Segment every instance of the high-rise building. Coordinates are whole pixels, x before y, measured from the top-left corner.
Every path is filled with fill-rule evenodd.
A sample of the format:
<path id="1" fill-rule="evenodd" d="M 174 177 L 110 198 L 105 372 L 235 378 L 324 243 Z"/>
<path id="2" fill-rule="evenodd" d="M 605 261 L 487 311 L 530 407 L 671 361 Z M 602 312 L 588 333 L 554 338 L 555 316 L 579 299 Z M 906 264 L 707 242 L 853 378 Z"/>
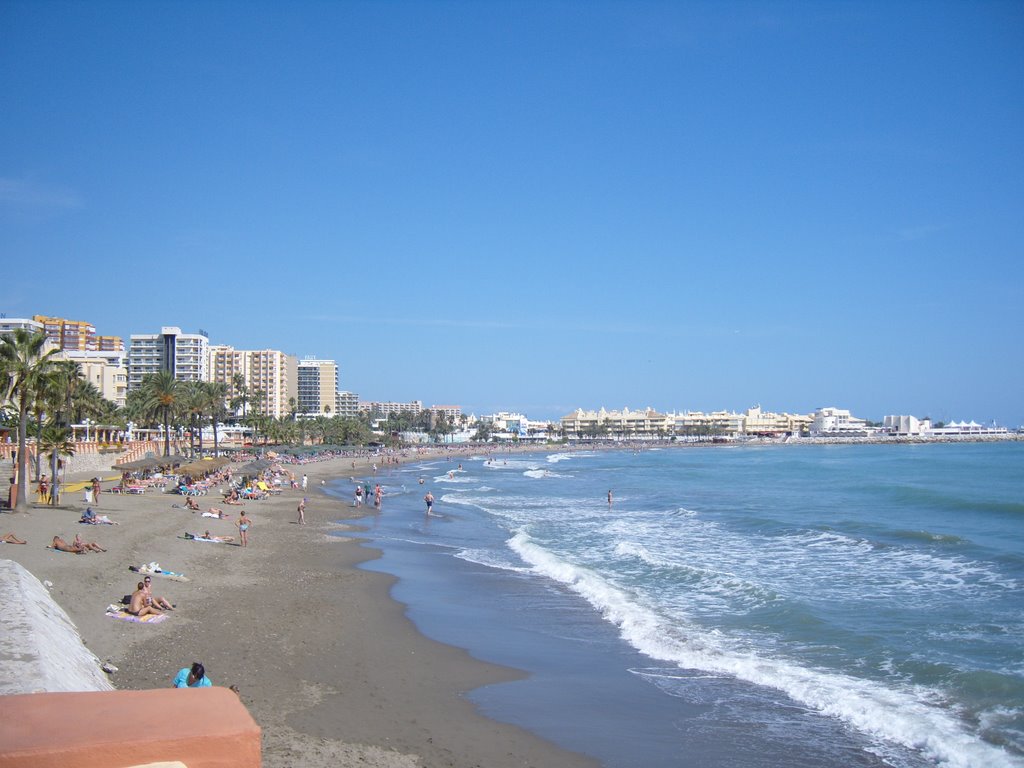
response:
<path id="1" fill-rule="evenodd" d="M 337 399 L 338 368 L 335 361 L 306 358 L 299 361 L 297 367 L 298 395 L 298 413 L 310 416 L 322 415 L 332 416 L 336 413 Z"/>
<path id="2" fill-rule="evenodd" d="M 298 402 L 298 362 L 296 357 L 277 350 L 238 350 L 228 345 L 210 345 L 209 350 L 209 361 L 208 374 L 209 380 L 226 384 L 228 388 L 228 397 L 233 398 L 238 395 L 234 380 L 236 375 L 241 375 L 251 396 L 260 396 L 259 407 L 262 413 L 278 418 L 288 415 L 291 411 L 290 399 L 295 398 Z"/>
<path id="3" fill-rule="evenodd" d="M 204 333 L 184 334 L 179 327 L 162 327 L 159 334 L 131 334 L 128 358 L 128 381 L 129 391 L 138 388 L 147 375 L 169 370 L 178 381 L 207 381 L 209 340 Z"/>
<path id="4" fill-rule="evenodd" d="M 60 318 L 37 315 L 32 319 L 41 324 L 51 342 L 59 349 L 70 351 L 124 351 L 123 339 L 116 336 L 97 336 L 95 327 L 91 323 Z"/>
<path id="5" fill-rule="evenodd" d="M 335 413 L 340 416 L 347 418 L 355 418 L 359 412 L 359 402 L 357 393 L 345 391 L 338 391 L 336 394 L 336 404 Z"/>

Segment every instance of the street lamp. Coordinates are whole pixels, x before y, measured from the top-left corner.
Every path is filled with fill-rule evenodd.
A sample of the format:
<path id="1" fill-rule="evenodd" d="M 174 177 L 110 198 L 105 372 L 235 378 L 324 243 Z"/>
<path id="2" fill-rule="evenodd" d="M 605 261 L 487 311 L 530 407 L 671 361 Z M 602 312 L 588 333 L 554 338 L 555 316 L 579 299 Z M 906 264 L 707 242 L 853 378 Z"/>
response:
<path id="1" fill-rule="evenodd" d="M 87 416 L 83 421 L 85 427 L 86 433 L 85 438 L 85 442 L 90 442 L 89 428 L 92 423 L 90 419 Z"/>

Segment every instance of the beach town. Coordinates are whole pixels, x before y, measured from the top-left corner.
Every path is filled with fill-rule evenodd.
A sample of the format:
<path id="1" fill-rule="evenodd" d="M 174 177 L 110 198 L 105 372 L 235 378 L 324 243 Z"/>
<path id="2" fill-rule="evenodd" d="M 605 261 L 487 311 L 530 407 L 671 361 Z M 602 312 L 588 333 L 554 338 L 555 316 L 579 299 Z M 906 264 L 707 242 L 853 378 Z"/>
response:
<path id="1" fill-rule="evenodd" d="M 473 454 L 530 450 L 549 442 L 562 448 L 724 443 L 737 440 L 788 441 L 1001 440 L 1020 438 L 1006 429 L 963 423 L 935 426 L 912 417 L 889 417 L 877 426 L 832 407 L 803 417 L 760 412 L 673 415 L 646 410 L 574 411 L 558 423 L 534 424 L 512 413 L 464 420 L 456 407 L 412 410 L 417 404 L 366 407 L 372 417 L 348 426 L 360 444 L 332 445 L 322 422 L 355 421 L 330 410 L 345 393 L 316 391 L 316 417 L 294 411 L 274 421 L 270 391 L 289 392 L 288 379 L 269 385 L 251 379 L 255 366 L 229 376 L 208 349 L 208 371 L 220 371 L 212 405 L 188 404 L 188 368 L 135 373 L 133 365 L 94 377 L 96 382 L 135 380 L 120 410 L 86 384 L 91 378 L 54 323 L 40 319 L 4 333 L 2 366 L 10 415 L 0 459 L 11 474 L 4 533 L 4 623 L 10 649 L 2 663 L 3 757 L 20 750 L 26 765 L 82 759 L 108 729 L 93 727 L 59 742 L 25 726 L 21 709 L 47 695 L 130 692 L 160 695 L 172 685 L 226 690 L 229 697 L 191 711 L 205 724 L 218 724 L 210 733 L 169 734 L 143 720 L 138 727 L 151 733 L 128 741 L 118 765 L 139 764 L 186 753 L 192 766 L 217 758 L 209 744 L 233 744 L 238 765 L 510 766 L 590 764 L 522 730 L 484 719 L 460 694 L 486 683 L 516 678 L 517 671 L 489 665 L 419 635 L 388 594 L 390 578 L 356 568 L 375 553 L 359 545 L 360 519 L 388 506 L 379 489 L 391 470 L 412 461 L 435 460 L 454 467 Z M 129 726 L 142 704 L 132 698 L 110 710 L 118 728 Z M 324 492 L 327 482 L 347 476 L 356 488 L 351 502 Z M 189 360 L 180 346 L 183 334 L 165 327 L 159 341 L 177 352 L 160 359 Z M 333 368 L 333 361 L 317 361 L 318 375 Z M 309 398 L 308 380 L 298 379 L 298 391 Z"/>

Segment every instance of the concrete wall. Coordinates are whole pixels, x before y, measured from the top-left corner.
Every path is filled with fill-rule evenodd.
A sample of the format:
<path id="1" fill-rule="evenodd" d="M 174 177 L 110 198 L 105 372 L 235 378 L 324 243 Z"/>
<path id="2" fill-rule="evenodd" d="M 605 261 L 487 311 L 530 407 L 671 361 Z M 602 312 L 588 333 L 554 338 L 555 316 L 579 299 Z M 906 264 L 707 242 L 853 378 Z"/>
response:
<path id="1" fill-rule="evenodd" d="M 163 761 L 179 761 L 190 768 L 260 768 L 260 730 L 235 693 L 223 687 L 195 689 L 169 689 L 80 693 L 46 693 L 0 697 L 0 768 L 119 768 Z"/>
<path id="2" fill-rule="evenodd" d="M 190 768 L 258 768 L 261 763 L 260 730 L 234 691 L 217 687 L 179 690 L 113 691 L 95 656 L 83 645 L 74 624 L 53 600 L 43 584 L 19 564 L 0 559 L 0 768 L 118 768 L 162 761 L 180 761 Z"/>
<path id="3" fill-rule="evenodd" d="M 0 560 L 0 695 L 53 691 L 107 691 L 113 688 L 100 668 L 100 662 L 83 644 L 75 626 L 39 580 L 19 564 L 9 560 Z"/>

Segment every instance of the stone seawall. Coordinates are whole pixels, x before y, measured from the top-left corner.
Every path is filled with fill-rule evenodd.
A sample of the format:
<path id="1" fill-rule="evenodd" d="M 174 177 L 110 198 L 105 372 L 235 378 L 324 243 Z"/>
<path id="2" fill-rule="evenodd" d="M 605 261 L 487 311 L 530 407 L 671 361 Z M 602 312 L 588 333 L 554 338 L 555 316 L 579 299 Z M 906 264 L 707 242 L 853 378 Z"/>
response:
<path id="1" fill-rule="evenodd" d="M 21 565 L 9 560 L 0 560 L 0 695 L 46 692 L 107 691 L 113 689 L 94 654 L 85 647 L 76 627 L 64 611 L 52 598 L 43 584 Z"/>

